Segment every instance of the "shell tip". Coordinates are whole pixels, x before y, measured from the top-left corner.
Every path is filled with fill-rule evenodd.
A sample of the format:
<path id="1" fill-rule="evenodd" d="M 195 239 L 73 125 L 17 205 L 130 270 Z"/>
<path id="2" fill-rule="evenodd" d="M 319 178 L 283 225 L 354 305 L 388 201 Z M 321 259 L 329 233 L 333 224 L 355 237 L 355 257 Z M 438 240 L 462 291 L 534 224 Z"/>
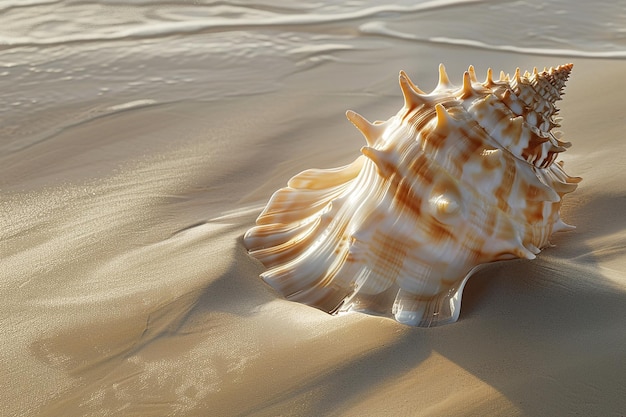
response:
<path id="1" fill-rule="evenodd" d="M 464 72 L 463 81 L 463 85 L 461 91 L 461 97 L 462 99 L 466 99 L 473 96 L 475 92 L 472 86 L 472 82 L 470 74 L 467 70 Z"/>
<path id="2" fill-rule="evenodd" d="M 535 255 L 539 254 L 541 251 L 539 248 L 531 243 L 526 245 L 526 248 L 530 251 Z"/>
<path id="3" fill-rule="evenodd" d="M 536 255 L 532 251 L 525 247 L 521 247 L 523 248 L 520 248 L 517 254 L 519 258 L 532 260 L 536 259 Z"/>
<path id="4" fill-rule="evenodd" d="M 476 75 L 474 66 L 473 65 L 469 65 L 468 69 L 468 73 L 472 82 L 478 82 Z"/>
<path id="5" fill-rule="evenodd" d="M 439 65 L 439 79 L 438 84 L 436 89 L 442 89 L 447 87 L 451 85 L 449 78 L 446 72 L 445 67 L 442 62 Z"/>
<path id="6" fill-rule="evenodd" d="M 401 71 L 399 75 L 399 82 L 402 93 L 404 97 L 405 107 L 410 109 L 427 103 L 428 101 L 424 94 L 410 79 L 404 71 Z"/>
<path id="7" fill-rule="evenodd" d="M 554 224 L 552 228 L 552 233 L 563 231 L 568 231 L 576 229 L 576 227 L 572 225 L 566 224 L 563 220 L 559 218 Z"/>
<path id="8" fill-rule="evenodd" d="M 384 126 L 383 128 L 382 125 L 377 125 L 373 124 L 359 114 L 351 110 L 347 110 L 346 115 L 347 119 L 359 130 L 367 141 L 368 145 L 372 146 L 380 136 L 384 130 Z"/>
<path id="9" fill-rule="evenodd" d="M 448 130 L 449 125 L 451 116 L 448 113 L 446 109 L 443 104 L 437 103 L 435 106 L 437 121 L 436 129 L 440 132 L 444 132 Z"/>
<path id="10" fill-rule="evenodd" d="M 399 74 L 399 76 L 405 78 L 412 90 L 417 94 L 427 94 L 422 90 L 414 83 L 412 81 L 405 71 L 401 70 Z"/>
<path id="11" fill-rule="evenodd" d="M 487 73 L 486 79 L 484 83 L 482 84 L 486 87 L 490 87 L 494 85 L 493 76 L 493 72 L 492 68 L 488 68 Z"/>

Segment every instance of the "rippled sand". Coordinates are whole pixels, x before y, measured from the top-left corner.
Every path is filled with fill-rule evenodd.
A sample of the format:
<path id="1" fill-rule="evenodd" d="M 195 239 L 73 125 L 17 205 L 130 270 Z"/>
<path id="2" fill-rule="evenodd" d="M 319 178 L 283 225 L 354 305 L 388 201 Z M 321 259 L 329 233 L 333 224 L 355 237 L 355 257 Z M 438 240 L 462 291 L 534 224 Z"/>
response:
<path id="1" fill-rule="evenodd" d="M 230 415 L 459 416 L 618 416 L 626 413 L 626 175 L 623 104 L 626 46 L 625 3 L 441 1 L 387 5 L 366 2 L 285 4 L 267 1 L 249 7 L 223 2 L 9 0 L 0 5 L 0 82 L 4 99 L 0 106 L 0 381 L 0 414 L 10 416 L 225 416 Z M 272 192 L 304 168 L 337 166 L 354 160 L 364 140 L 343 115 L 349 107 L 374 120 L 393 116 L 402 102 L 396 76 L 402 68 L 425 90 L 435 87 L 438 63 L 443 61 L 454 84 L 470 63 L 483 75 L 488 67 L 504 71 L 575 63 L 561 108 L 565 138 L 574 144 L 564 155 L 567 172 L 585 178 L 576 192 L 567 196 L 562 217 L 578 229 L 554 236 L 556 247 L 545 250 L 537 260 L 495 264 L 471 278 L 466 288 L 459 322 L 434 329 L 413 329 L 382 318 L 354 314 L 332 317 L 306 306 L 284 301 L 258 278 L 263 266 L 246 255 L 241 239 Z"/>

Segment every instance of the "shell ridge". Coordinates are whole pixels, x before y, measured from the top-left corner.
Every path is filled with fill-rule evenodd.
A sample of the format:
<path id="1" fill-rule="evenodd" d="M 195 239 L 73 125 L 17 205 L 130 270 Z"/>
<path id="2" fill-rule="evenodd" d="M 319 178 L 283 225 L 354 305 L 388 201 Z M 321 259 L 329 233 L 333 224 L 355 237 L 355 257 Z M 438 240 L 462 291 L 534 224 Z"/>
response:
<path id="1" fill-rule="evenodd" d="M 323 211 L 328 203 L 346 191 L 348 186 L 345 184 L 322 190 L 300 190 L 287 187 L 278 190 L 271 198 L 270 203 L 257 219 L 257 224 L 265 225 L 270 224 L 283 224 L 292 222 L 296 220 L 302 221 L 318 213 Z"/>
<path id="2" fill-rule="evenodd" d="M 287 244 L 293 239 L 297 240 L 300 235 L 310 236 L 308 232 L 319 221 L 319 217 L 312 217 L 299 223 L 258 225 L 248 230 L 244 236 L 245 241 L 249 252 L 258 258 L 271 251 L 276 247 Z M 265 261 L 261 261 L 265 264 Z"/>
<path id="3" fill-rule="evenodd" d="M 327 267 L 338 260 L 334 255 L 336 243 L 329 239 L 320 239 L 320 235 L 325 233 L 330 234 L 336 233 L 334 230 L 346 222 L 335 221 L 333 226 L 333 218 L 340 213 L 342 206 L 337 199 L 328 212 L 320 217 L 320 221 L 311 237 L 313 241 L 293 258 L 274 268 L 267 271 L 263 274 L 263 279 L 291 299 L 301 293 L 316 287 L 332 274 L 332 270 Z"/>
<path id="4" fill-rule="evenodd" d="M 347 242 L 336 242 L 326 237 L 343 235 L 352 221 L 351 214 L 343 209 L 350 196 L 342 196 L 332 201 L 316 225 L 311 229 L 307 238 L 297 242 L 290 241 L 286 247 L 290 249 L 281 253 L 283 263 L 266 271 L 262 276 L 266 282 L 290 299 L 295 300 L 307 300 L 306 303 L 327 311 L 332 311 L 336 309 L 340 301 L 348 295 L 349 290 L 337 284 L 335 279 L 342 263 L 348 255 Z M 367 162 L 356 180 L 366 184 L 371 183 L 371 173 L 374 168 L 368 169 Z M 333 292 L 327 289 L 331 286 L 335 286 Z M 367 190 L 362 186 L 363 193 L 367 195 Z M 280 252 L 282 248 L 273 248 Z M 339 293 L 344 293 L 340 298 Z"/>
<path id="5" fill-rule="evenodd" d="M 322 169 L 311 169 L 305 170 L 294 176 L 288 181 L 288 187 L 295 189 L 323 189 L 347 183 L 356 177 L 361 170 L 363 165 L 364 159 L 359 157 L 349 164 L 343 166 L 338 168 Z"/>

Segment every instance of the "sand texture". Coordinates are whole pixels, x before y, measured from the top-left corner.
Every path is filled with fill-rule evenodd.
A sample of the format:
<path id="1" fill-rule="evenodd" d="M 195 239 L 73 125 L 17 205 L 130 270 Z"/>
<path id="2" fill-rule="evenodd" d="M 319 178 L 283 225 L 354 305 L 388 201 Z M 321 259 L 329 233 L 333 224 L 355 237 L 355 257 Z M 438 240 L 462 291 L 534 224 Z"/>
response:
<path id="1" fill-rule="evenodd" d="M 227 3 L 192 2 L 17 2 L 0 7 L 2 104 L 0 142 L 0 416 L 625 416 L 626 412 L 626 153 L 624 104 L 626 64 L 625 3 L 535 2 L 530 3 L 448 2 L 351 5 L 265 2 L 250 8 Z M 507 72 L 574 62 L 561 107 L 563 137 L 574 144 L 563 156 L 568 174 L 584 177 L 578 189 L 566 197 L 561 216 L 578 229 L 557 234 L 535 261 L 517 260 L 493 264 L 472 277 L 466 287 L 459 322 L 436 328 L 411 328 L 388 319 L 358 314 L 331 316 L 307 306 L 286 301 L 258 278 L 264 266 L 247 255 L 241 240 L 271 194 L 301 169 L 338 167 L 354 160 L 365 141 L 343 115 L 350 108 L 372 120 L 389 118 L 403 105 L 396 77 L 402 68 L 426 91 L 436 86 L 438 64 L 444 61 L 452 82 L 458 84 L 470 63 L 482 78 L 488 67 Z M 60 26 L 57 19 L 68 19 L 74 26 Z"/>

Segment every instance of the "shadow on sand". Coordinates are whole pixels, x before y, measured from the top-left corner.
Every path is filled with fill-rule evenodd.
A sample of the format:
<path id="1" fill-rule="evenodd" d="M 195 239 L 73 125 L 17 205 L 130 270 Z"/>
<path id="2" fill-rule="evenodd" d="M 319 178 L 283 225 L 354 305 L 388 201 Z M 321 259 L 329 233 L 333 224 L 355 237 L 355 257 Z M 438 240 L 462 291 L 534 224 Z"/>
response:
<path id="1" fill-rule="evenodd" d="M 460 320 L 454 324 L 432 329 L 409 328 L 386 319 L 374 317 L 356 321 L 359 331 L 395 333 L 398 337 L 385 339 L 377 346 L 355 357 L 347 351 L 341 364 L 322 369 L 296 384 L 271 391 L 271 395 L 251 400 L 249 408 L 244 399 L 232 409 L 245 410 L 244 415 L 273 415 L 297 404 L 307 404 L 292 415 L 347 415 L 373 392 L 388 392 L 387 402 L 405 403 L 418 415 L 429 415 L 421 406 L 425 399 L 385 390 L 388 385 L 404 377 L 419 392 L 427 392 L 429 381 L 412 372 L 435 352 L 500 392 L 523 415 L 608 415 L 626 410 L 626 293 L 602 275 L 590 247 L 585 244 L 584 239 L 598 239 L 626 228 L 626 219 L 615 220 L 614 212 L 626 212 L 626 198 L 622 196 L 600 196 L 573 210 L 569 217 L 579 230 L 555 237 L 557 247 L 547 249 L 534 261 L 517 260 L 495 264 L 473 276 L 466 286 Z M 68 345 L 64 341 L 85 338 L 85 329 L 80 329 L 33 346 L 33 352 L 50 366 L 65 369 L 70 375 L 85 376 L 91 367 L 99 369 L 92 383 L 51 404 L 47 410 L 80 410 L 80 404 L 91 392 L 118 381 L 121 374 L 136 379 L 140 370 L 127 361 L 130 356 L 167 336 L 173 337 L 169 344 L 193 331 L 200 341 L 211 336 L 211 323 L 197 324 L 216 311 L 243 318 L 256 314 L 258 307 L 278 298 L 257 276 L 263 267 L 247 256 L 240 237 L 235 247 L 230 268 L 220 277 L 203 288 L 152 313 L 156 323 L 143 329 L 129 325 L 129 339 L 118 346 L 111 367 L 98 368 L 103 346 L 111 345 L 103 336 Z M 213 408 L 207 397 L 190 415 L 204 415 Z M 451 394 L 469 387 L 452 382 L 448 388 Z M 615 247 L 611 256 L 626 256 L 626 247 Z M 337 349 L 332 333 L 328 333 L 328 350 Z M 277 316 L 275 325 L 280 332 L 287 319 Z M 48 357 L 66 358 L 63 364 L 49 363 Z M 274 372 L 292 372 L 277 362 Z M 106 328 L 91 330 L 89 334 L 106 334 Z M 222 233 L 233 234 L 242 225 L 236 225 Z M 114 379 L 109 373 L 117 367 L 118 376 Z M 358 337 L 343 343 L 358 343 Z M 148 398 L 135 398 L 138 404 Z M 288 332 L 293 323 L 283 329 Z"/>

